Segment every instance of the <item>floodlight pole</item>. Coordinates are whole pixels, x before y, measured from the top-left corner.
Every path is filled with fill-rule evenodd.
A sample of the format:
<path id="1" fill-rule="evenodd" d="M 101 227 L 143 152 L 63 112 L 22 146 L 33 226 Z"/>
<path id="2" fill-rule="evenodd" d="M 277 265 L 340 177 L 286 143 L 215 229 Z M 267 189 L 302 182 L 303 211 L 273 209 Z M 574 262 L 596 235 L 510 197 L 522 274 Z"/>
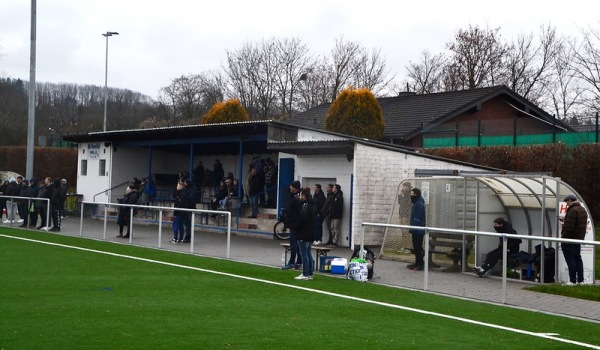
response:
<path id="1" fill-rule="evenodd" d="M 107 81 L 108 59 L 108 38 L 111 36 L 115 35 L 119 35 L 119 33 L 117 32 L 112 32 L 108 31 L 108 32 L 102 34 L 102 36 L 106 37 L 106 43 L 105 64 L 105 74 L 104 95 L 104 110 L 103 127 L 103 131 L 106 132 L 107 128 Z"/>

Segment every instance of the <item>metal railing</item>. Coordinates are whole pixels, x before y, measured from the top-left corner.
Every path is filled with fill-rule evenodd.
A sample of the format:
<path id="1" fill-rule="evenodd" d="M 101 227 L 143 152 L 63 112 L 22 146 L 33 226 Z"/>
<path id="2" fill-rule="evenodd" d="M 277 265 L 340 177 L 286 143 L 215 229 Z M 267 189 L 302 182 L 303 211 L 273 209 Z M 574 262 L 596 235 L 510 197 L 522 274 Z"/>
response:
<path id="1" fill-rule="evenodd" d="M 29 210 L 32 201 L 45 201 L 47 202 L 46 219 L 46 224 L 49 225 L 50 223 L 50 212 L 51 210 L 50 199 L 46 198 L 31 197 L 11 196 L 0 195 L 0 198 L 7 198 L 7 206 L 9 202 L 12 208 L 10 209 L 14 210 L 14 199 L 27 199 L 28 201 L 27 208 L 27 212 L 29 215 Z M 10 220 L 10 226 L 12 226 L 14 220 Z M 7 218 L 8 216 L 8 206 L 7 208 Z M 24 220 L 26 219 L 24 218 L 20 218 Z M 27 218 L 27 221 L 29 221 L 29 218 Z M 14 214 L 13 212 L 13 216 L 14 218 Z"/>
<path id="2" fill-rule="evenodd" d="M 129 183 L 129 181 L 125 181 L 125 182 L 119 184 L 95 194 L 93 197 L 93 201 L 95 202 L 96 197 L 101 194 L 106 193 L 114 189 L 122 186 L 128 183 Z"/>
<path id="3" fill-rule="evenodd" d="M 498 233 L 482 231 L 474 231 L 433 227 L 427 227 L 404 225 L 387 224 L 363 222 L 362 227 L 360 241 L 360 249 L 364 252 L 364 247 L 365 227 L 372 227 L 408 229 L 416 229 L 424 231 L 424 256 L 428 257 L 430 248 L 429 245 L 429 238 L 430 232 L 441 232 L 461 236 L 468 235 L 499 237 L 503 239 L 502 271 L 502 304 L 506 303 L 507 262 L 507 241 L 509 238 L 522 239 L 533 241 L 540 241 L 542 246 L 540 250 L 540 278 L 539 283 L 544 283 L 545 256 L 545 252 L 543 248 L 545 242 L 570 243 L 586 245 L 600 246 L 600 242 L 568 239 L 540 236 L 534 236 L 515 234 Z M 429 279 L 429 259 L 425 257 L 424 262 L 424 274 L 423 289 L 428 291 Z M 462 272 L 465 272 L 466 261 L 465 248 L 465 240 L 463 240 Z M 554 254 L 559 254 L 557 250 Z"/>
<path id="4" fill-rule="evenodd" d="M 209 215 L 207 214 L 227 215 L 227 233 L 226 258 L 230 258 L 231 228 L 231 213 L 226 211 L 219 211 L 200 209 L 194 209 L 167 207 L 161 206 L 136 205 L 105 202 L 103 203 L 99 202 L 81 201 L 81 208 L 79 236 L 81 237 L 83 233 L 84 206 L 87 205 L 99 206 L 104 205 L 104 214 L 103 239 L 106 240 L 106 233 L 108 214 L 108 207 L 111 206 L 129 208 L 130 212 L 129 229 L 129 243 L 132 243 L 132 239 L 134 234 L 133 225 L 134 209 L 152 210 L 156 210 L 159 212 L 158 221 L 158 248 L 161 248 L 163 221 L 163 212 L 168 211 L 168 212 L 177 211 L 187 212 L 191 213 L 191 226 L 190 249 L 190 253 L 194 253 L 195 213 Z"/>

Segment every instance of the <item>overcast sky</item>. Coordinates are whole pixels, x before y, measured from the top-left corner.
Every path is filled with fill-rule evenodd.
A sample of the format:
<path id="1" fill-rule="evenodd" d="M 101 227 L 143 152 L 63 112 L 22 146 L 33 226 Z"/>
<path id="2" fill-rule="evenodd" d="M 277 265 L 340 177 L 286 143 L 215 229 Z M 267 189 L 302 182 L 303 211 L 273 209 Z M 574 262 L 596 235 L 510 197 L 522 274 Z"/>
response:
<path id="1" fill-rule="evenodd" d="M 500 27 L 504 39 L 515 39 L 518 33 L 538 33 L 541 25 L 555 25 L 559 33 L 575 36 L 581 28 L 592 26 L 600 29 L 600 0 L 545 1 L 523 0 L 486 1 L 456 0 L 404 1 L 306 0 L 302 1 L 262 0 L 249 1 L 147 0 L 37 0 L 37 57 L 36 82 L 44 82 L 104 85 L 106 39 L 101 34 L 112 30 L 121 34 L 109 38 L 108 86 L 141 92 L 155 99 L 160 88 L 169 85 L 172 79 L 187 74 L 219 69 L 226 59 L 226 52 L 237 50 L 247 41 L 258 42 L 263 39 L 300 37 L 315 56 L 329 53 L 337 37 L 358 42 L 366 48 L 379 48 L 386 58 L 390 70 L 400 81 L 410 60 L 419 62 L 419 53 L 426 49 L 433 53 L 442 52 L 457 30 L 472 25 Z M 0 0 L 0 76 L 29 80 L 30 30 L 31 0 Z"/>

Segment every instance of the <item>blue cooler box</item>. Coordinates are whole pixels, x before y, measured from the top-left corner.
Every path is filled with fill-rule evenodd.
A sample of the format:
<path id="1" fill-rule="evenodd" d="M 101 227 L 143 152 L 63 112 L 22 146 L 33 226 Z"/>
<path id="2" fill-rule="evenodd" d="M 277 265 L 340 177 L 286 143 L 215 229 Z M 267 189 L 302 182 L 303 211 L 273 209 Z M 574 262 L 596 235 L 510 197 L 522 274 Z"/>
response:
<path id="1" fill-rule="evenodd" d="M 344 274 L 346 273 L 347 265 L 347 259 L 343 258 L 336 258 L 331 261 L 331 273 L 334 274 Z"/>
<path id="2" fill-rule="evenodd" d="M 322 272 L 331 272 L 331 262 L 336 258 L 341 258 L 337 256 L 319 256 L 319 271 Z"/>

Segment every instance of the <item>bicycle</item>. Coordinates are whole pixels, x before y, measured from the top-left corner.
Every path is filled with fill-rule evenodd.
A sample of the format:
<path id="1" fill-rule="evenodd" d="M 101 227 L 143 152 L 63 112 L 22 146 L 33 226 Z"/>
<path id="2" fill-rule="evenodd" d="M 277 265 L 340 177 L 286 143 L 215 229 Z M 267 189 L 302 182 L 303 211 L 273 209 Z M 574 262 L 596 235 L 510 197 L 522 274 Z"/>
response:
<path id="1" fill-rule="evenodd" d="M 290 237 L 290 230 L 286 227 L 284 222 L 285 218 L 285 209 L 281 209 L 281 211 L 277 221 L 274 225 L 273 230 L 275 236 L 279 239 L 284 240 L 288 240 Z"/>

